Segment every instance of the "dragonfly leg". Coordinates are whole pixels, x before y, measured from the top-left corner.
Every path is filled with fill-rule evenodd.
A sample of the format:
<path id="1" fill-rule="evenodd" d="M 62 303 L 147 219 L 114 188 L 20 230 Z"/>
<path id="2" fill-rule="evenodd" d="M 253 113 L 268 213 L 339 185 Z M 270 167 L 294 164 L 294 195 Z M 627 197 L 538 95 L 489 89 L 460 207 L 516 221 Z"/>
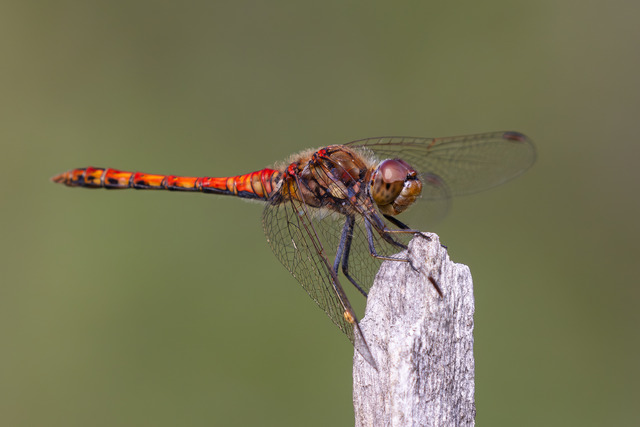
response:
<path id="1" fill-rule="evenodd" d="M 371 223 L 369 219 L 365 217 L 364 221 L 370 253 L 372 257 L 382 260 L 387 260 L 408 262 L 410 260 L 403 258 L 399 258 L 380 255 L 376 252 L 373 236 L 373 232 Z M 407 246 L 401 243 L 394 239 L 384 230 L 380 233 L 380 235 L 384 240 L 398 247 L 403 249 L 407 249 Z"/>
<path id="2" fill-rule="evenodd" d="M 384 218 L 385 218 L 390 222 L 396 226 L 401 229 L 406 230 L 410 229 L 410 227 L 405 224 L 394 217 L 390 215 L 383 214 Z"/>
<path id="3" fill-rule="evenodd" d="M 347 245 L 347 241 L 349 241 L 348 245 L 350 245 L 350 242 L 352 235 L 354 218 L 351 216 L 347 216 L 341 235 L 340 241 L 336 251 L 336 255 L 334 259 L 333 270 L 337 273 L 339 269 L 341 259 L 345 250 L 345 245 Z"/>
<path id="4" fill-rule="evenodd" d="M 384 214 L 384 218 L 400 229 L 396 230 L 392 230 L 387 228 L 383 229 L 385 233 L 408 233 L 417 234 L 426 239 L 430 241 L 430 237 L 418 230 L 412 229 L 407 225 L 396 218 L 392 216 Z"/>
<path id="5" fill-rule="evenodd" d="M 362 294 L 367 298 L 367 293 L 350 275 L 348 271 L 348 266 L 350 251 L 353 235 L 353 229 L 355 221 L 355 216 L 347 216 L 340 243 L 339 250 L 342 250 L 342 254 L 337 255 L 342 255 L 342 271 L 345 276 L 356 288 Z M 337 263 L 340 259 L 336 257 L 336 272 L 337 270 Z"/>
<path id="6" fill-rule="evenodd" d="M 424 238 L 429 241 L 432 239 L 429 236 L 417 230 L 412 230 L 405 224 L 394 217 L 387 215 L 383 215 L 387 220 L 401 229 L 402 230 L 385 230 L 385 232 L 393 233 L 394 232 L 412 232 Z M 447 246 L 441 243 L 441 247 L 447 250 Z"/>
<path id="7" fill-rule="evenodd" d="M 393 230 L 389 229 L 383 220 L 376 214 L 372 214 L 365 219 L 365 227 L 367 230 L 367 234 L 370 248 L 373 247 L 373 234 L 371 228 L 373 226 L 382 238 L 389 243 L 393 245 L 402 249 L 407 249 L 407 246 L 393 238 L 391 234 L 393 231 L 408 233 L 414 233 L 418 231 L 412 230 Z M 376 253 L 374 249 L 371 253 L 373 254 Z"/>

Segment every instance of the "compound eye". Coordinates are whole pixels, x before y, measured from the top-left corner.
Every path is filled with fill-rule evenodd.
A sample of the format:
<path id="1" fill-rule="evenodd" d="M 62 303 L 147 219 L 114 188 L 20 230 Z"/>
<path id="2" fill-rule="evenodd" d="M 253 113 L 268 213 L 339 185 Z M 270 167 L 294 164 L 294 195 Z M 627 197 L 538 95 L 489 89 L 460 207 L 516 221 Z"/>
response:
<path id="1" fill-rule="evenodd" d="M 380 207 L 393 203 L 401 193 L 404 187 L 406 181 L 416 176 L 416 172 L 405 162 L 399 159 L 385 160 L 379 164 L 371 184 L 371 194 L 376 204 Z"/>
<path id="2" fill-rule="evenodd" d="M 411 174 L 415 175 L 415 172 L 405 161 L 398 159 L 386 160 L 380 163 L 378 170 L 381 178 L 383 182 L 391 184 L 397 182 L 404 182 Z"/>

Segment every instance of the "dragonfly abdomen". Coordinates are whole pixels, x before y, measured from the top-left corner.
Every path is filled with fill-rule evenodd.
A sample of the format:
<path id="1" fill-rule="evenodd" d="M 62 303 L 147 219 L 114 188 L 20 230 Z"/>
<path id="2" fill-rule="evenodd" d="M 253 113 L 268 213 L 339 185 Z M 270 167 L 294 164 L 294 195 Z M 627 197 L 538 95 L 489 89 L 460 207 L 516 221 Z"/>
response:
<path id="1" fill-rule="evenodd" d="M 150 189 L 176 191 L 188 191 L 232 195 L 239 197 L 265 199 L 269 197 L 277 187 L 282 175 L 279 171 L 268 168 L 242 175 L 231 177 L 186 177 L 182 176 L 150 174 L 139 172 L 129 172 L 106 168 L 87 167 L 74 169 L 53 177 L 52 181 L 73 187 L 117 189 Z"/>

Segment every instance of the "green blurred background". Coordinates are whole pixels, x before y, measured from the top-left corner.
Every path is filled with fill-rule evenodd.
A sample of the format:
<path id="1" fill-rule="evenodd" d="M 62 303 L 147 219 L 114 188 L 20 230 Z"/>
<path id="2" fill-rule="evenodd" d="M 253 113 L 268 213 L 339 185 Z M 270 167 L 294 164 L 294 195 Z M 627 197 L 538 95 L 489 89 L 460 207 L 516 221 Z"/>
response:
<path id="1" fill-rule="evenodd" d="M 230 198 L 160 192 L 112 192 L 71 189 L 51 184 L 48 177 L 71 168 L 89 165 L 184 175 L 227 175 L 257 170 L 302 149 L 380 135 L 444 136 L 499 130 L 520 130 L 535 140 L 540 155 L 534 168 L 512 183 L 483 194 L 457 199 L 449 217 L 435 228 L 454 260 L 471 266 L 476 292 L 475 332 L 477 423 L 494 426 L 639 426 L 639 225 L 638 123 L 640 116 L 640 2 L 569 1 L 272 2 L 14 1 L 0 3 L 1 284 L 0 289 L 0 426 L 352 425 L 351 346 L 270 252 L 261 230 L 261 206 Z"/>

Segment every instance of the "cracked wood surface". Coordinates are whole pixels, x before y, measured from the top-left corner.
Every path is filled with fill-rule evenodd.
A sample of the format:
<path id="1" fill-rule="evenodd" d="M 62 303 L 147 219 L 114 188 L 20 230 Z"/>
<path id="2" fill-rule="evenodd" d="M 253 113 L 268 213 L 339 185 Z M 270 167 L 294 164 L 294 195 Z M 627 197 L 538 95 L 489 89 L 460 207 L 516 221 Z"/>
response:
<path id="1" fill-rule="evenodd" d="M 369 294 L 365 315 L 360 324 L 378 366 L 377 372 L 355 351 L 353 372 L 354 390 L 353 396 L 356 426 L 473 426 L 475 422 L 473 334 L 474 299 L 471 274 L 467 266 L 452 262 L 436 234 L 424 233 L 430 240 L 417 236 L 411 242 L 406 253 L 411 263 L 387 261 L 383 263 Z M 443 294 L 442 299 L 429 278 L 435 279 Z"/>

